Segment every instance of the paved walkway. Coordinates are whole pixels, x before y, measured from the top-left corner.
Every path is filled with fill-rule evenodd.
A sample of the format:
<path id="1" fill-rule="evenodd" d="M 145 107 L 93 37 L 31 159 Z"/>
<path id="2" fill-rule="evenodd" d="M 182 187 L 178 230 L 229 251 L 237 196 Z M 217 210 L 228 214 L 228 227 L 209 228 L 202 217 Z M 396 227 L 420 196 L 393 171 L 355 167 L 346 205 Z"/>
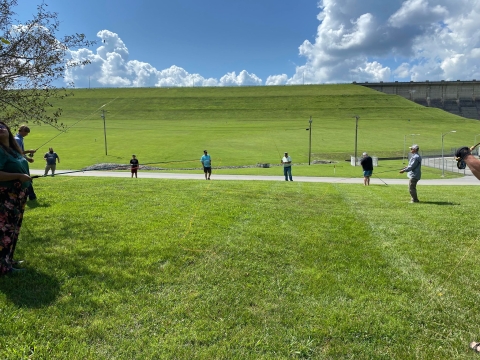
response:
<path id="1" fill-rule="evenodd" d="M 188 174 L 164 172 L 143 171 L 138 173 L 140 178 L 176 179 L 179 180 L 205 180 L 203 173 L 195 174 Z M 420 185 L 480 185 L 480 181 L 473 176 L 464 176 L 466 177 L 451 179 L 426 179 L 419 182 Z M 294 181 L 299 182 L 345 183 L 352 184 L 363 184 L 363 177 L 353 178 L 318 177 L 294 176 Z M 212 181 L 224 180 L 275 181 L 285 181 L 283 176 L 240 175 L 226 175 L 212 174 Z M 64 175 L 66 176 L 89 177 L 117 177 L 130 178 L 130 172 L 102 171 L 86 171 L 84 172 L 76 172 Z M 405 179 L 385 179 L 376 177 L 375 172 L 371 180 L 371 184 L 380 185 L 408 185 L 408 180 L 405 175 Z M 31 175 L 43 175 L 44 170 L 31 170 Z M 64 172 L 74 171 L 72 170 L 57 171 L 58 176 Z"/>

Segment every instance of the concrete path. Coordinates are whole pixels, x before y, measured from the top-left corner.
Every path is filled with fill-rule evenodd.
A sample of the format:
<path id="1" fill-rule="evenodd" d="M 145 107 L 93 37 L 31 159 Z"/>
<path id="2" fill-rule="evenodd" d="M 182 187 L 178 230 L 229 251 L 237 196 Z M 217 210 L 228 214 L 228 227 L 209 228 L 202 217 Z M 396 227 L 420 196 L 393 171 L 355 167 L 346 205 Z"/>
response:
<path id="1" fill-rule="evenodd" d="M 138 173 L 140 178 L 174 179 L 181 180 L 205 180 L 203 173 L 195 174 L 189 174 L 162 172 L 143 171 Z M 480 185 L 480 181 L 473 176 L 464 176 L 466 177 L 451 179 L 427 179 L 419 181 L 419 185 Z M 334 183 L 359 184 L 363 184 L 363 177 L 353 178 L 319 177 L 293 176 L 295 182 L 311 182 Z M 266 181 L 285 181 L 283 176 L 240 175 L 226 175 L 212 174 L 212 181 L 226 180 L 235 181 L 233 180 Z M 84 172 L 77 172 L 63 175 L 65 176 L 90 177 L 115 177 L 130 178 L 130 173 L 125 171 L 124 172 L 108 171 L 88 171 Z M 371 185 L 403 185 L 408 186 L 408 180 L 405 175 L 405 179 L 379 179 L 374 174 L 371 180 Z M 31 175 L 43 175 L 44 170 L 31 170 Z M 75 171 L 73 170 L 60 170 L 56 172 L 59 175 L 64 172 Z"/>

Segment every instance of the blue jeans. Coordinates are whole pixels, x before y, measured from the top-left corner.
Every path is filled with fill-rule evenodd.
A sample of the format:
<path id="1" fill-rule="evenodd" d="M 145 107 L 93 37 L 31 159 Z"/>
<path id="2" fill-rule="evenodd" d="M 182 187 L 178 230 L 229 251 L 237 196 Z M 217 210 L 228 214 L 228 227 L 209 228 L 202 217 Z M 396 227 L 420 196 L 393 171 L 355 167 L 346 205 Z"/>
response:
<path id="1" fill-rule="evenodd" d="M 291 166 L 287 166 L 289 167 L 284 167 L 284 171 L 285 181 L 289 181 L 287 180 L 290 179 L 290 181 L 294 181 L 292 179 Z"/>

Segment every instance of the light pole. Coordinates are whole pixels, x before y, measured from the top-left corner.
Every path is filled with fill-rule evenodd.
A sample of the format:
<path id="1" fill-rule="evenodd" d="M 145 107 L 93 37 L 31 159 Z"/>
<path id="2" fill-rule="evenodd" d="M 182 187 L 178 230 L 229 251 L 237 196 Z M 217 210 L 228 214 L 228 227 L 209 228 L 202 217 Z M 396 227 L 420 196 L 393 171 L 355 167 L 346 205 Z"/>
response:
<path id="1" fill-rule="evenodd" d="M 356 119 L 355 132 L 355 150 L 354 155 L 355 159 L 354 162 L 354 166 L 356 166 L 357 162 L 357 147 L 358 129 L 358 121 L 360 117 L 357 115 L 355 115 L 354 118 Z"/>
<path id="2" fill-rule="evenodd" d="M 480 136 L 480 134 L 476 134 L 478 135 L 475 135 L 474 144 L 477 144 L 477 136 Z M 480 155 L 480 146 L 477 151 L 477 155 Z"/>
<path id="3" fill-rule="evenodd" d="M 444 177 L 444 170 L 445 166 L 444 161 L 444 136 L 445 136 L 450 133 L 455 133 L 457 132 L 453 130 L 442 134 L 441 138 L 442 146 L 442 177 Z"/>
<path id="4" fill-rule="evenodd" d="M 408 135 L 404 135 L 404 142 L 403 159 L 403 164 L 405 164 L 406 147 L 406 136 Z M 412 136 L 412 145 L 414 141 L 414 136 L 418 136 L 421 134 L 409 134 L 409 136 Z"/>
<path id="5" fill-rule="evenodd" d="M 104 131 L 105 147 L 105 153 L 107 156 L 107 144 L 106 127 L 105 114 L 105 110 L 102 110 L 102 114 L 101 116 L 103 120 L 104 124 Z"/>
<path id="6" fill-rule="evenodd" d="M 305 129 L 308 131 L 309 131 L 309 159 L 308 163 L 310 166 L 311 162 L 311 142 L 312 126 L 312 118 L 310 115 L 309 124 L 309 128 Z"/>

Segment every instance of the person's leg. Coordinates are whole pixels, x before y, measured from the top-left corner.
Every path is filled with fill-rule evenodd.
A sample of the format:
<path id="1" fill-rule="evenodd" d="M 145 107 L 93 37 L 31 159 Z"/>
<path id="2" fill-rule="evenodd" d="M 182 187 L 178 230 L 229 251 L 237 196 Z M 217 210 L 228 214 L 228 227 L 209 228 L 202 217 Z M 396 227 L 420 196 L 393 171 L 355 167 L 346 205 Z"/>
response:
<path id="1" fill-rule="evenodd" d="M 52 178 L 55 174 L 56 166 L 56 164 L 52 165 L 51 166 Z"/>
<path id="2" fill-rule="evenodd" d="M 416 179 L 411 178 L 409 181 L 409 192 L 411 196 L 411 201 L 414 202 L 419 202 L 417 195 L 416 184 L 417 186 L 418 180 Z"/>
<path id="3" fill-rule="evenodd" d="M 367 178 L 368 177 L 364 176 L 364 182 L 363 180 L 364 186 L 367 186 Z"/>
<path id="4" fill-rule="evenodd" d="M 138 171 L 136 168 L 135 173 L 135 178 L 138 178 L 137 171 Z"/>
<path id="5" fill-rule="evenodd" d="M 44 174 L 44 176 L 47 176 L 49 170 L 49 166 L 50 165 L 46 164 Z"/>
<path id="6" fill-rule="evenodd" d="M 370 176 L 368 176 L 367 179 L 367 186 L 371 185 L 370 184 Z"/>
<path id="7" fill-rule="evenodd" d="M 292 174 L 291 167 L 288 167 L 288 174 L 290 181 L 293 181 L 292 176 Z"/>
<path id="8" fill-rule="evenodd" d="M 211 175 L 212 171 L 211 168 L 209 168 L 208 173 L 208 180 L 210 180 Z"/>
<path id="9" fill-rule="evenodd" d="M 27 195 L 27 190 L 21 189 L 19 192 L 18 196 L 14 201 L 13 206 L 13 210 L 12 221 L 14 224 L 14 228 L 10 237 L 12 241 L 12 246 L 10 250 L 9 258 L 13 266 L 14 258 L 14 254 L 16 247 L 17 242 L 23 220 L 23 216 L 25 208 L 26 201 Z"/>
<path id="10" fill-rule="evenodd" d="M 204 166 L 204 170 L 205 180 L 207 180 L 207 170 Z"/>
<path id="11" fill-rule="evenodd" d="M 286 167 L 284 167 L 284 173 L 285 181 L 288 181 L 288 168 Z"/>
<path id="12" fill-rule="evenodd" d="M 33 188 L 33 181 L 32 184 L 28 187 L 27 192 L 29 200 L 35 200 L 37 198 Z"/>

